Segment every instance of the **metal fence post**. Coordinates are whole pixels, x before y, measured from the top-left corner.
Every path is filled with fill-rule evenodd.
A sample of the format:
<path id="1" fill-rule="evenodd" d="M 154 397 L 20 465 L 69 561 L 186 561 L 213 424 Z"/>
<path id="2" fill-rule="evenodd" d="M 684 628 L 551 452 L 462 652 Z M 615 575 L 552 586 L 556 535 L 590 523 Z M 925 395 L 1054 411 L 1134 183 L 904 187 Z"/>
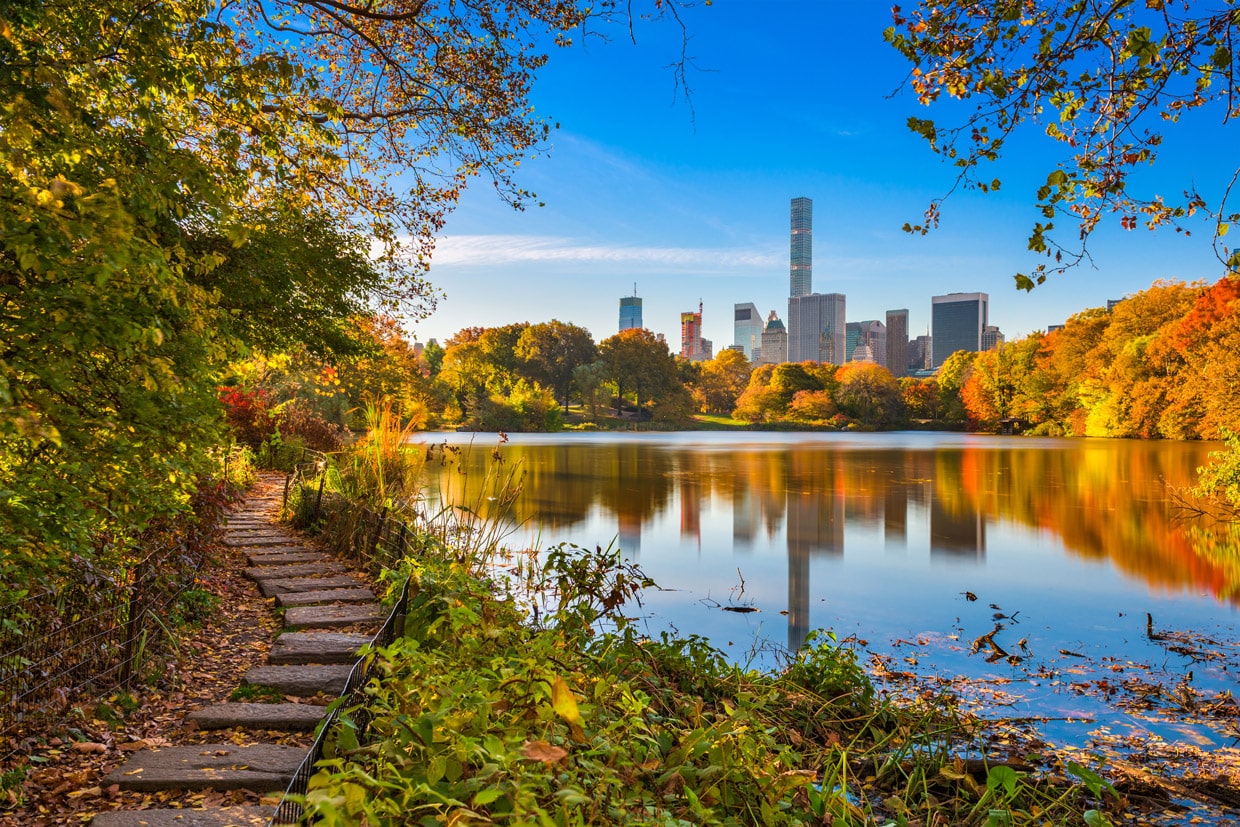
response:
<path id="1" fill-rule="evenodd" d="M 136 565 L 128 607 L 128 613 L 122 650 L 122 657 L 118 679 L 121 686 L 128 689 L 136 672 L 137 640 L 142 632 L 141 623 L 144 612 L 143 591 L 146 587 L 147 560 L 143 560 Z"/>

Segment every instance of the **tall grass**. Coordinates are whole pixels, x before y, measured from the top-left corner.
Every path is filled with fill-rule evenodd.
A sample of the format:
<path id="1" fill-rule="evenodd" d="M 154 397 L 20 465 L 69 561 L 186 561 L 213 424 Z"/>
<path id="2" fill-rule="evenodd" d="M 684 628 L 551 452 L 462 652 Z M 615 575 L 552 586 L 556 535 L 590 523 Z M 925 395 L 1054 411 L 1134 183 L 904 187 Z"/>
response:
<path id="1" fill-rule="evenodd" d="M 477 446 L 455 446 L 444 444 L 429 447 L 426 452 L 427 463 L 438 465 L 438 496 L 435 508 L 425 516 L 421 529 L 437 538 L 452 551 L 458 561 L 478 572 L 493 567 L 497 555 L 504 550 L 506 543 L 523 525 L 513 517 L 515 503 L 523 491 L 525 472 L 523 464 L 509 462 L 500 449 L 508 437 L 501 432 L 498 445 L 490 449 L 489 459 L 481 466 L 473 461 Z"/>

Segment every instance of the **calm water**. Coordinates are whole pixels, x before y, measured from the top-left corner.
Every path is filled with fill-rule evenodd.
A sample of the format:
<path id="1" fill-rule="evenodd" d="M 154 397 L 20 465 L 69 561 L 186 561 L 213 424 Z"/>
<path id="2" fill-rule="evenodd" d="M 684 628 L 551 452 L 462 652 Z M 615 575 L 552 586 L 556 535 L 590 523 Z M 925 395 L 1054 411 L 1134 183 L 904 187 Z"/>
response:
<path id="1" fill-rule="evenodd" d="M 1051 724 L 1051 734 L 1077 742 L 1084 728 L 1138 729 L 1171 737 L 1184 732 L 1162 721 L 1122 714 L 1097 700 L 1099 681 L 1153 678 L 1172 685 L 1193 670 L 1193 687 L 1215 691 L 1232 687 L 1240 567 L 1194 540 L 1192 523 L 1178 517 L 1167 501 L 1167 486 L 1186 486 L 1215 445 L 1107 440 L 1028 439 L 933 433 L 821 434 L 685 433 L 514 435 L 502 449 L 506 461 L 523 467 L 525 488 L 516 509 L 524 525 L 513 542 L 615 544 L 667 590 L 650 596 L 643 610 L 650 626 L 705 636 L 736 661 L 764 667 L 779 665 L 778 648 L 796 649 L 812 628 L 857 636 L 886 668 L 925 675 L 962 676 L 1003 696 L 1005 714 L 1087 718 L 1091 722 Z M 1147 612 L 1158 630 L 1194 631 L 1222 644 L 1223 659 L 1180 653 L 1146 637 Z M 453 434 L 442 437 L 453 444 L 473 444 L 468 461 L 479 475 L 495 444 L 493 436 Z M 995 629 L 992 639 L 1010 658 L 997 658 L 987 642 L 971 653 L 971 642 Z M 1187 736 L 1208 744 L 1223 738 L 1197 730 Z M 757 609 L 749 614 L 724 611 L 727 606 Z"/>

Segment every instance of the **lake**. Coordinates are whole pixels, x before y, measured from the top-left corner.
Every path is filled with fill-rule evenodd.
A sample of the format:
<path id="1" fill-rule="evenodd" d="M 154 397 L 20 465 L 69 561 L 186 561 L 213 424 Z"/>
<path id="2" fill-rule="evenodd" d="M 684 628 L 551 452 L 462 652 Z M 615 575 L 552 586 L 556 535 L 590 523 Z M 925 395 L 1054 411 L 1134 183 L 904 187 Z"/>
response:
<path id="1" fill-rule="evenodd" d="M 1020 438 L 944 433 L 780 433 L 717 432 L 516 434 L 501 449 L 505 462 L 524 471 L 524 490 L 516 505 L 515 545 L 617 545 L 665 590 L 649 593 L 640 612 L 651 629 L 706 636 L 733 661 L 761 668 L 778 668 L 814 628 L 856 639 L 873 672 L 891 684 L 914 678 L 949 683 L 996 715 L 1039 718 L 1049 740 L 1066 743 L 1133 736 L 1187 739 L 1206 749 L 1234 742 L 1226 725 L 1185 721 L 1151 699 L 1183 687 L 1209 695 L 1234 686 L 1236 609 L 1240 598 L 1240 554 L 1219 551 L 1169 502 L 1169 490 L 1190 485 L 1214 444 L 1117 440 Z M 495 435 L 443 434 L 427 440 L 469 446 L 464 463 L 480 476 L 497 442 Z"/>

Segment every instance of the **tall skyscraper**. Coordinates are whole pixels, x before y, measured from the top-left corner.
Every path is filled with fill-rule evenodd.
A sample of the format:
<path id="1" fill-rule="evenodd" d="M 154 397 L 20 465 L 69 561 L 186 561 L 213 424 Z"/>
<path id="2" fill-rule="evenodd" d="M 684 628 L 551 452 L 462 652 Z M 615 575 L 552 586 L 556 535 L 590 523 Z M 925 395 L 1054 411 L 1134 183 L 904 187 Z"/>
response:
<path id="1" fill-rule="evenodd" d="M 805 197 L 798 197 L 791 200 L 790 283 L 789 298 L 805 296 L 812 292 L 812 199 Z"/>
<path id="2" fill-rule="evenodd" d="M 886 344 L 886 366 L 897 377 L 905 375 L 908 371 L 909 358 L 908 353 L 909 338 L 908 333 L 908 309 L 897 309 L 886 311 L 886 320 L 887 335 Z"/>
<path id="3" fill-rule="evenodd" d="M 932 297 L 932 367 L 937 369 L 956 351 L 979 352 L 982 348 L 982 333 L 988 322 L 988 293 L 953 293 L 945 295 Z"/>
<path id="4" fill-rule="evenodd" d="M 812 294 L 789 298 L 789 325 L 788 360 L 792 362 L 809 361 L 837 364 L 844 364 L 846 340 L 845 295 L 836 293 L 824 294 Z"/>
<path id="5" fill-rule="evenodd" d="M 778 317 L 776 311 L 771 311 L 762 333 L 760 355 L 760 364 L 780 364 L 788 361 L 788 335 L 784 324 Z"/>
<path id="6" fill-rule="evenodd" d="M 642 299 L 636 296 L 636 284 L 633 296 L 620 298 L 619 321 L 619 330 L 634 329 L 643 329 L 642 306 Z"/>
<path id="7" fill-rule="evenodd" d="M 734 341 L 735 345 L 740 346 L 746 357 L 752 361 L 756 360 L 756 353 L 760 352 L 763 327 L 763 321 L 757 307 L 752 303 L 737 303 L 734 307 L 735 332 Z"/>

